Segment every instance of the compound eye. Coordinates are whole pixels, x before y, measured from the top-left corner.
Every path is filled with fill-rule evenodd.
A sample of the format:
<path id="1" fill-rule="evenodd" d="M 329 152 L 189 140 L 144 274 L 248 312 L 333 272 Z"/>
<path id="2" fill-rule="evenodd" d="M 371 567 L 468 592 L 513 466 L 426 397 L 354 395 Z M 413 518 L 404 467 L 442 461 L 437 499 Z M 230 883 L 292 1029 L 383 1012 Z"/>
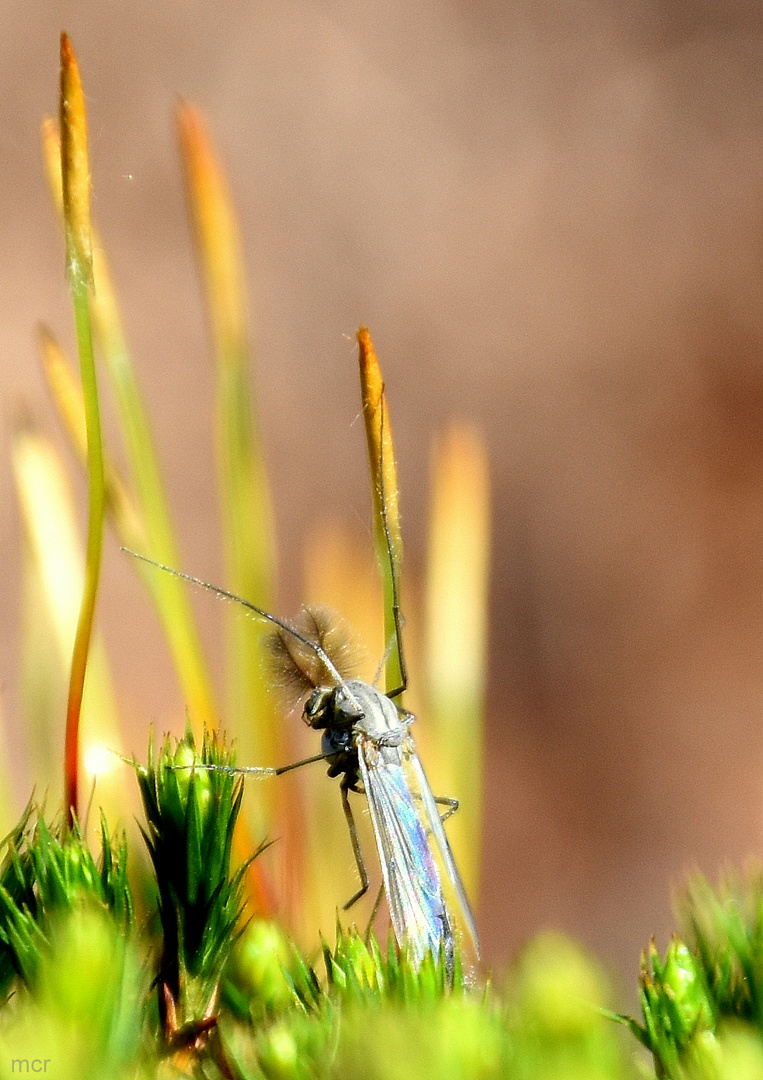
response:
<path id="1" fill-rule="evenodd" d="M 303 720 L 310 726 L 314 728 L 326 727 L 326 721 L 325 716 L 329 702 L 328 701 L 331 692 L 320 689 L 315 689 L 310 695 L 305 704 L 303 712 Z"/>

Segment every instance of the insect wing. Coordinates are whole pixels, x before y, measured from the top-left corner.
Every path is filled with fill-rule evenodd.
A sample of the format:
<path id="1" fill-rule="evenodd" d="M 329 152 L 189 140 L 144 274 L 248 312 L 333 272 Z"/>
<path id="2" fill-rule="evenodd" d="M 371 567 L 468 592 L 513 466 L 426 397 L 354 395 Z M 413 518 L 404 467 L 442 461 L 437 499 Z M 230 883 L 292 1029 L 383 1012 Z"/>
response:
<path id="1" fill-rule="evenodd" d="M 358 757 L 378 849 L 390 915 L 398 943 L 406 942 L 411 948 L 418 963 L 428 950 L 437 953 L 443 943 L 448 945 L 450 931 L 438 872 L 402 766 L 398 763 L 377 761 L 375 749 L 367 741 L 358 744 Z"/>
<path id="2" fill-rule="evenodd" d="M 418 755 L 413 751 L 407 759 L 416 781 L 423 806 L 425 819 L 435 839 L 444 868 L 452 885 L 462 913 L 464 924 L 472 940 L 477 956 L 479 955 L 479 944 L 474 916 L 445 832 L 436 803 Z"/>

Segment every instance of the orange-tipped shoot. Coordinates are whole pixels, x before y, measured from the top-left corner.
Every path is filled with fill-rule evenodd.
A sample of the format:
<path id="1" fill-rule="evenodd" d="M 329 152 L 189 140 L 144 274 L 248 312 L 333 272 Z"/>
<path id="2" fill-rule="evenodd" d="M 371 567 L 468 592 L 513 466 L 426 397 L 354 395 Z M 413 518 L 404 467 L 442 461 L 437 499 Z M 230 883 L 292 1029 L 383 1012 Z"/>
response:
<path id="1" fill-rule="evenodd" d="M 183 102 L 177 110 L 177 127 L 193 223 L 208 295 L 208 303 L 218 352 L 246 351 L 247 321 L 240 239 L 225 178 L 200 112 L 190 104 Z"/>
<path id="2" fill-rule="evenodd" d="M 77 61 L 68 36 L 62 32 L 61 39 L 60 109 L 61 148 L 61 165 L 63 192 L 63 204 L 66 223 L 66 247 L 67 269 L 72 280 L 92 281 L 92 262 L 90 216 L 90 173 L 88 160 L 87 129 L 84 95 Z"/>
<path id="3" fill-rule="evenodd" d="M 93 350 L 89 304 L 89 294 L 92 283 L 92 263 L 90 221 L 90 174 L 87 152 L 87 131 L 84 98 L 78 66 L 68 36 L 64 33 L 61 37 L 60 115 L 61 135 L 61 166 L 67 266 L 74 311 L 87 429 L 89 514 L 85 581 L 73 651 L 66 721 L 65 754 L 65 800 L 71 817 L 77 813 L 79 758 L 79 727 L 85 674 L 88 658 L 100 571 L 105 495 L 100 416 Z"/>
<path id="4" fill-rule="evenodd" d="M 357 331 L 361 386 L 361 396 L 366 433 L 372 483 L 374 531 L 377 554 L 381 564 L 384 588 L 385 640 L 394 644 L 386 664 L 385 681 L 388 690 L 400 688 L 405 680 L 405 668 L 401 650 L 399 617 L 400 571 L 402 552 L 397 475 L 392 434 L 382 374 L 368 328 L 363 327 Z"/>

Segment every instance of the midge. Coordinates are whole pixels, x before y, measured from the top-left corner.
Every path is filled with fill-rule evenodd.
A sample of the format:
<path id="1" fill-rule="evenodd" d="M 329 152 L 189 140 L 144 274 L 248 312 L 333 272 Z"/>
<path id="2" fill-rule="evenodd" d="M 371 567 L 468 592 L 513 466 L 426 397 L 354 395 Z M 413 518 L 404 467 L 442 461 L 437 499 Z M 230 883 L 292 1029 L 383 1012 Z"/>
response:
<path id="1" fill-rule="evenodd" d="M 325 645 L 335 628 L 326 609 L 306 607 L 292 624 L 219 587 L 124 548 L 128 554 L 239 604 L 277 627 L 268 643 L 285 678 L 313 686 L 303 708 L 303 718 L 310 727 L 322 731 L 320 754 L 279 768 L 230 767 L 230 771 L 261 776 L 280 774 L 316 761 L 327 760 L 329 777 L 341 776 L 340 793 L 361 886 L 344 906 L 347 910 L 367 892 L 369 881 L 348 796 L 349 791 L 366 794 L 392 923 L 398 945 L 407 947 L 418 964 L 428 951 L 442 951 L 450 968 L 453 954 L 453 928 L 428 836 L 432 836 L 460 907 L 464 925 L 478 951 L 476 923 L 437 808 L 438 801 L 449 805 L 445 818 L 459 806 L 455 800 L 434 798 L 409 730 L 415 716 L 397 707 L 394 698 L 405 690 L 405 683 L 388 695 L 369 683 L 345 677 L 343 658 L 332 659 Z"/>
<path id="2" fill-rule="evenodd" d="M 292 623 L 281 619 L 237 595 L 125 548 L 130 555 L 239 604 L 275 627 L 268 642 L 279 678 L 297 692 L 296 700 L 303 700 L 303 721 L 322 733 L 320 754 L 279 768 L 231 767 L 227 771 L 263 776 L 280 774 L 325 759 L 330 777 L 340 777 L 341 798 L 361 886 L 344 906 L 346 911 L 368 891 L 369 881 L 348 796 L 351 791 L 367 797 L 391 920 L 397 943 L 408 949 L 417 965 L 428 952 L 443 953 L 448 971 L 453 967 L 454 929 L 431 844 L 432 839 L 456 897 L 464 926 L 478 954 L 476 923 L 442 823 L 459 806 L 456 800 L 434 797 L 416 751 L 410 729 L 415 717 L 394 702 L 406 690 L 407 678 L 402 648 L 401 621 L 398 599 L 398 566 L 391 539 L 383 488 L 379 499 L 385 549 L 391 572 L 394 632 L 380 670 L 395 647 L 401 676 L 399 686 L 385 694 L 373 685 L 351 677 L 346 638 L 332 613 L 320 608 L 305 608 Z M 449 807 L 441 819 L 437 803 Z"/>

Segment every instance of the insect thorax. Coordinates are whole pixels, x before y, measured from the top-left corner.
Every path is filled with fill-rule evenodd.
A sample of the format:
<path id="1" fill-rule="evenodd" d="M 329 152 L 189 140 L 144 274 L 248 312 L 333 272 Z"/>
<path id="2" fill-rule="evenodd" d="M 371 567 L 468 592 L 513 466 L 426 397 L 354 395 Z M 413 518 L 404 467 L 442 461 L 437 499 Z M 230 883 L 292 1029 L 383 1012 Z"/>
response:
<path id="1" fill-rule="evenodd" d="M 406 755 L 405 742 L 410 739 L 408 729 L 413 719 L 411 714 L 401 712 L 392 700 L 371 685 L 358 680 L 347 680 L 334 687 L 316 689 L 309 697 L 304 710 L 304 719 L 312 727 L 322 731 L 321 750 L 329 763 L 328 775 L 332 776 L 345 775 L 347 787 L 356 791 L 364 791 L 358 754 L 362 753 L 367 765 L 372 768 L 384 764 L 401 764 Z"/>
<path id="2" fill-rule="evenodd" d="M 402 714 L 392 700 L 371 685 L 359 680 L 348 680 L 330 688 L 318 688 L 309 696 L 304 709 L 304 720 L 312 727 L 318 729 L 351 729 L 368 739 L 390 746 L 402 744 L 411 720 L 410 714 Z"/>

